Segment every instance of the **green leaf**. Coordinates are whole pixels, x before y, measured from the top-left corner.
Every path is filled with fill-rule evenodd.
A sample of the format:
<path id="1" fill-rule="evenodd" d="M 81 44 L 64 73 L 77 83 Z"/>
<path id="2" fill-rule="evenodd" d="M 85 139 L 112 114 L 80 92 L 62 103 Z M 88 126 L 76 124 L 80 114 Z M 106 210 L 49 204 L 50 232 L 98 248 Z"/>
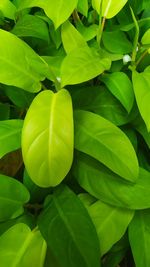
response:
<path id="1" fill-rule="evenodd" d="M 6 103 L 5 104 L 1 103 L 0 104 L 0 120 L 8 120 L 10 115 L 10 105 Z"/>
<path id="2" fill-rule="evenodd" d="M 22 223 L 20 223 L 13 226 L 0 237 L 0 245 L 1 249 L 0 251 L 1 267 L 7 267 L 5 266 L 14 267 L 18 266 L 25 267 L 33 267 L 33 263 L 38 267 L 43 267 L 46 251 L 46 243 L 42 237 L 39 230 L 34 229 L 36 230 L 31 231 L 29 227 Z"/>
<path id="3" fill-rule="evenodd" d="M 73 50 L 77 48 L 84 47 L 88 47 L 86 42 L 84 38 L 82 36 L 72 24 L 68 21 L 66 21 L 62 26 L 61 31 L 62 41 L 64 48 L 66 52 L 66 53 L 70 53 Z"/>
<path id="4" fill-rule="evenodd" d="M 97 201 L 93 204 L 88 207 L 87 208 L 95 226 L 98 234 L 100 244 L 101 256 L 101 257 L 110 250 L 110 249 L 124 234 L 129 224 L 133 217 L 134 213 L 134 211 L 120 208 L 109 205 L 104 203 L 99 200 L 100 201 Z"/>
<path id="5" fill-rule="evenodd" d="M 78 0 L 77 10 L 86 17 L 87 17 L 88 11 L 88 0 Z"/>
<path id="6" fill-rule="evenodd" d="M 149 252 L 150 242 L 150 209 L 136 212 L 134 218 L 129 226 L 129 239 L 133 256 L 135 261 L 136 267 L 149 267 L 150 265 L 150 256 Z"/>
<path id="7" fill-rule="evenodd" d="M 127 2 L 129 0 L 120 0 L 116 2 L 116 0 L 103 0 L 102 5 L 102 16 L 107 18 L 108 19 L 112 18 L 113 17 L 118 13 L 119 13 L 121 9 L 122 9 Z M 101 9 L 100 11 L 101 3 L 102 0 L 92 0 L 92 4 L 94 9 L 98 12 L 99 15 L 101 11 Z"/>
<path id="8" fill-rule="evenodd" d="M 41 89 L 41 85 L 40 81 L 44 80 L 47 74 L 48 69 L 46 64 L 28 45 L 24 42 L 11 33 L 0 29 L 0 39 L 3 40 L 0 44 L 0 82 L 7 85 L 12 85 L 21 88 L 30 92 L 37 92 Z"/>
<path id="9" fill-rule="evenodd" d="M 71 14 L 76 7 L 78 2 L 78 0 L 71 0 L 73 1 L 67 0 L 57 0 L 53 1 L 45 0 L 22 0 L 20 3 L 19 7 L 18 9 L 20 10 L 25 8 L 34 7 L 38 7 L 43 8 L 47 16 L 52 20 L 54 24 L 56 29 L 65 21 L 69 18 Z"/>
<path id="10" fill-rule="evenodd" d="M 150 44 L 150 29 L 148 29 L 144 34 L 141 41 L 143 45 L 145 45 Z"/>
<path id="11" fill-rule="evenodd" d="M 4 156 L 6 154 L 12 151 L 16 150 L 21 147 L 21 132 L 23 124 L 23 121 L 18 119 L 14 120 L 8 120 L 0 121 L 0 158 Z"/>
<path id="12" fill-rule="evenodd" d="M 44 60 L 48 65 L 50 69 L 49 74 L 47 78 L 54 82 L 56 77 L 59 78 L 60 76 L 60 70 L 62 62 L 64 58 L 64 56 L 44 56 L 42 57 Z"/>
<path id="13" fill-rule="evenodd" d="M 10 19 L 14 19 L 13 20 L 15 19 L 15 15 L 16 11 L 17 10 L 15 6 L 11 1 L 7 0 L 1 0 L 0 3 L 0 12 L 1 10 L 5 18 L 6 17 Z"/>
<path id="14" fill-rule="evenodd" d="M 23 213 L 23 204 L 24 204 L 29 201 L 29 194 L 27 190 L 24 185 L 23 185 L 18 181 L 10 177 L 6 176 L 0 174 L 0 179 L 1 183 L 0 190 L 0 221 L 4 221 L 13 218 L 15 218 Z"/>
<path id="15" fill-rule="evenodd" d="M 61 186 L 55 190 L 53 195 L 51 197 L 49 203 L 47 207 L 42 213 L 39 218 L 39 228 L 47 243 L 50 249 L 58 262 L 60 267 L 99 267 L 100 263 L 99 251 L 100 251 L 98 238 L 96 232 L 95 228 L 89 215 L 87 211 L 79 199 L 69 188 L 65 186 Z"/>
<path id="16" fill-rule="evenodd" d="M 112 53 L 121 54 L 127 54 L 131 52 L 132 50 L 132 45 L 130 41 L 127 38 L 124 32 L 118 31 L 113 31 L 109 32 L 105 31 L 104 33 L 103 31 L 103 35 L 102 37 L 103 43 L 106 49 Z"/>
<path id="17" fill-rule="evenodd" d="M 23 128 L 22 133 L 22 149 L 24 161 L 27 171 L 31 179 L 39 186 L 43 187 L 56 186 L 64 179 L 68 172 L 71 166 L 73 158 L 73 122 L 72 105 L 71 98 L 67 90 L 63 89 L 58 92 L 59 93 L 54 93 L 51 91 L 46 90 L 37 95 L 33 101 L 28 111 L 25 119 Z"/>
<path id="18" fill-rule="evenodd" d="M 75 129 L 75 148 L 80 151 L 86 153 L 99 161 L 105 165 L 109 168 L 114 172 L 119 175 L 123 178 L 130 181 L 134 181 L 137 179 L 139 171 L 138 163 L 137 159 L 136 154 L 132 145 L 126 135 L 118 128 L 113 124 L 99 115 L 86 111 L 75 111 L 74 115 Z"/>
<path id="19" fill-rule="evenodd" d="M 137 71 L 133 71 L 132 75 L 133 85 L 134 90 L 137 104 L 141 115 L 147 127 L 148 133 L 150 130 L 150 119 L 149 115 L 150 111 L 150 104 L 149 106 L 150 98 L 150 70 L 146 69 L 143 73 L 138 73 Z"/>
<path id="20" fill-rule="evenodd" d="M 11 32 L 19 37 L 24 37 L 29 36 L 37 38 L 39 38 L 48 42 L 49 40 L 49 35 L 48 28 L 45 22 L 41 19 L 39 17 L 27 14 L 23 16 L 22 16 L 17 22 Z"/>
<path id="21" fill-rule="evenodd" d="M 100 200 L 112 205 L 129 209 L 143 209 L 150 208 L 150 172 L 140 168 L 139 176 L 135 184 L 127 182 L 112 172 L 107 168 L 94 159 L 84 154 L 84 155 L 81 154 L 76 157 L 76 161 L 73 170 L 73 172 L 81 187 L 93 196 Z"/>
<path id="22" fill-rule="evenodd" d="M 101 81 L 105 83 L 105 84 L 113 95 L 118 99 L 127 111 L 129 113 L 131 110 L 133 106 L 134 98 L 134 94 L 132 84 L 130 80 L 127 75 L 123 72 L 115 72 L 111 74 L 106 74 L 101 77 Z"/>
<path id="23" fill-rule="evenodd" d="M 98 52 L 92 50 L 88 47 L 80 48 L 75 49 L 66 56 L 62 64 L 61 68 L 62 88 L 66 85 L 76 84 L 84 82 L 89 80 L 99 75 L 110 68 L 111 62 L 109 58 L 101 58 Z"/>

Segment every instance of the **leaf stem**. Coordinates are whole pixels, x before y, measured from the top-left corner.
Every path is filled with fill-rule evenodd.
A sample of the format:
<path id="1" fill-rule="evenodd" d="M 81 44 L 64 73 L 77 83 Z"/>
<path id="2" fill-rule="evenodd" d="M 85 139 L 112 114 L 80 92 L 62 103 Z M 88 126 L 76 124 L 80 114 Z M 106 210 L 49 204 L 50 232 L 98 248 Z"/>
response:
<path id="1" fill-rule="evenodd" d="M 106 20 L 106 17 L 103 17 L 102 21 L 100 16 L 99 25 L 97 37 L 97 41 L 100 46 L 101 43 L 102 35 L 104 28 Z"/>
<path id="2" fill-rule="evenodd" d="M 131 7 L 130 6 L 131 13 L 135 26 L 135 35 L 133 44 L 133 48 L 131 60 L 131 65 L 134 66 L 135 64 L 136 57 L 137 53 L 138 42 L 139 36 L 139 26 L 133 11 Z"/>
<path id="3" fill-rule="evenodd" d="M 81 23 L 81 21 L 78 13 L 76 9 L 75 9 L 72 14 L 74 22 L 77 23 L 77 22 Z"/>

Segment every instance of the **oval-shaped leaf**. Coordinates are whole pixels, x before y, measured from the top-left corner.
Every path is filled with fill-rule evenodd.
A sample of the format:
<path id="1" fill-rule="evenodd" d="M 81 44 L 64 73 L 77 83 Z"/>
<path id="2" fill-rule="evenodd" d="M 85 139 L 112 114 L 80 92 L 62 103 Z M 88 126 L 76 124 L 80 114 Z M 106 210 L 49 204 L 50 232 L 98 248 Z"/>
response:
<path id="1" fill-rule="evenodd" d="M 53 1 L 45 0 L 21 0 L 18 8 L 19 10 L 30 7 L 38 7 L 43 8 L 46 14 L 53 22 L 55 26 L 55 28 L 58 28 L 63 22 L 67 20 L 73 11 L 76 7 L 78 2 L 78 0 L 57 0 Z"/>
<path id="2" fill-rule="evenodd" d="M 16 150 L 21 147 L 21 134 L 23 123 L 23 121 L 18 119 L 14 120 L 8 120 L 0 121 L 0 158 L 4 156 L 6 154 L 12 151 Z"/>
<path id="3" fill-rule="evenodd" d="M 149 252 L 150 244 L 150 209 L 147 210 L 139 211 L 138 210 L 135 214 L 134 218 L 129 226 L 129 239 L 133 256 L 135 261 L 136 267 L 149 267 L 150 265 L 150 256 Z"/>
<path id="4" fill-rule="evenodd" d="M 73 124 L 72 103 L 71 98 L 67 90 L 63 89 L 56 93 L 47 90 L 40 93 L 33 101 L 27 113 L 24 123 L 22 134 L 22 149 L 24 161 L 27 171 L 32 180 L 38 185 L 42 187 L 56 186 L 62 181 L 68 172 L 71 166 L 73 158 Z"/>
<path id="5" fill-rule="evenodd" d="M 139 171 L 138 162 L 134 149 L 132 145 L 126 135 L 118 128 L 113 124 L 107 120 L 100 116 L 91 112 L 85 111 L 75 111 L 74 115 L 75 127 L 75 148 L 80 151 L 88 154 L 101 162 L 109 168 L 114 172 L 122 177 L 127 180 L 134 181 L 137 179 Z"/>
<path id="6" fill-rule="evenodd" d="M 3 234 L 0 238 L 0 247 L 1 247 L 0 251 L 1 267 L 7 267 L 5 266 L 14 267 L 18 266 L 25 267 L 33 267 L 33 263 L 38 267 L 43 267 L 46 251 L 46 243 L 41 234 L 39 230 L 35 230 L 31 231 L 29 227 L 22 223 L 20 223 L 13 226 Z"/>
<path id="7" fill-rule="evenodd" d="M 62 88 L 66 85 L 76 84 L 84 82 L 89 80 L 97 76 L 106 70 L 110 68 L 111 64 L 111 62 L 109 58 L 101 58 L 100 54 L 97 52 L 92 50 L 88 47 L 81 47 L 83 48 L 79 48 L 75 49 L 66 56 L 62 64 L 61 68 Z"/>
<path id="8" fill-rule="evenodd" d="M 23 204 L 24 204 L 29 201 L 29 193 L 25 187 L 24 185 L 23 185 L 18 181 L 10 177 L 2 175 L 0 175 L 0 185 L 1 183 L 0 190 L 0 221 L 3 221 L 8 219 L 17 217 L 18 216 L 23 213 Z"/>
<path id="9" fill-rule="evenodd" d="M 47 74 L 48 70 L 48 66 L 27 44 L 11 33 L 0 29 L 0 39 L 3 40 L 0 44 L 0 82 L 7 85 L 12 85 L 23 89 L 27 91 L 33 92 L 37 92 L 41 89 L 41 85 L 40 81 L 44 80 Z"/>
<path id="10" fill-rule="evenodd" d="M 75 166 L 73 172 L 81 187 L 82 187 L 89 193 L 99 199 L 111 205 L 112 205 L 129 209 L 143 209 L 150 208 L 150 172 L 140 168 L 139 178 L 137 180 L 135 184 L 126 181 L 122 179 L 107 168 L 94 159 L 84 154 L 85 155 L 81 154 L 77 156 Z"/>
<path id="11" fill-rule="evenodd" d="M 150 131 L 150 115 L 149 117 L 150 111 L 150 104 L 149 106 L 150 100 L 150 70 L 146 70 L 142 73 L 138 73 L 137 71 L 133 71 L 132 75 L 133 85 L 134 90 L 137 104 L 141 115 L 147 127 L 147 130 Z"/>
<path id="12" fill-rule="evenodd" d="M 79 48 L 82 47 L 86 46 L 87 48 L 87 44 L 84 38 L 72 24 L 68 21 L 67 21 L 62 25 L 61 32 L 62 40 L 64 48 L 66 52 L 67 53 L 68 53 L 75 49 L 79 47 Z"/>
<path id="13" fill-rule="evenodd" d="M 120 11 L 124 6 L 127 2 L 129 0 L 118 0 L 120 1 L 112 0 L 92 0 L 92 4 L 94 9 L 98 12 L 99 15 L 101 11 L 100 12 L 101 3 L 102 1 L 102 16 L 107 17 L 105 18 L 109 19 L 113 17 L 118 13 L 120 12 Z"/>
<path id="14" fill-rule="evenodd" d="M 100 260 L 99 251 L 100 253 L 99 243 L 97 235 L 96 230 L 88 213 L 86 209 L 83 205 L 79 199 L 67 186 L 61 186 L 55 190 L 54 193 L 49 200 L 49 203 L 46 208 L 42 213 L 39 218 L 38 225 L 39 223 L 39 228 L 56 260 L 58 262 L 58 266 L 63 267 L 100 267 Z"/>
<path id="15" fill-rule="evenodd" d="M 93 204 L 88 207 L 87 208 L 89 213 L 96 228 L 98 235 L 100 244 L 100 248 L 101 256 L 108 252 L 111 247 L 123 236 L 129 224 L 133 217 L 134 213 L 134 211 L 120 208 L 109 205 L 104 203 L 99 200 L 100 201 L 97 201 Z"/>
<path id="16" fill-rule="evenodd" d="M 105 83 L 105 84 L 113 95 L 118 99 L 127 111 L 128 113 L 130 112 L 133 105 L 134 99 L 134 94 L 132 84 L 130 80 L 126 74 L 122 72 L 113 72 L 115 73 L 103 75 L 101 78 L 101 81 Z"/>

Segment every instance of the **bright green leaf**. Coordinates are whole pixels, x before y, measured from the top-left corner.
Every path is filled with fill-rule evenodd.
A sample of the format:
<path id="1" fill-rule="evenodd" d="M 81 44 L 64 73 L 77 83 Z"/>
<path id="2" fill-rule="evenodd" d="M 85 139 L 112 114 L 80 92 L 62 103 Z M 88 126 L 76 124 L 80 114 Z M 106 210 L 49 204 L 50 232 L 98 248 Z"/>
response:
<path id="1" fill-rule="evenodd" d="M 22 134 L 22 149 L 24 161 L 27 171 L 32 180 L 38 185 L 42 187 L 56 186 L 64 179 L 70 168 L 72 163 L 73 157 L 73 123 L 72 104 L 70 96 L 67 90 L 63 89 L 56 93 L 47 90 L 40 93 L 33 101 L 27 113 L 24 123 Z"/>
<path id="2" fill-rule="evenodd" d="M 78 0 L 77 10 L 82 14 L 85 16 L 87 16 L 88 12 L 88 0 Z"/>
<path id="3" fill-rule="evenodd" d="M 84 38 L 77 30 L 69 21 L 66 21 L 62 26 L 61 31 L 62 41 L 64 48 L 66 52 L 66 53 L 70 53 L 73 50 L 77 48 L 83 47 L 87 47 L 87 44 Z"/>
<path id="4" fill-rule="evenodd" d="M 127 2 L 129 0 L 118 0 L 120 1 L 112 0 L 104 0 L 103 1 L 102 4 L 102 16 L 107 18 L 108 19 L 112 18 L 113 17 L 118 13 L 120 12 L 120 11 L 124 6 Z M 101 2 L 102 0 L 101 0 L 92 0 L 92 4 L 94 9 L 98 12 L 99 15 L 100 13 Z"/>
<path id="5" fill-rule="evenodd" d="M 0 39 L 2 40 L 0 43 L 0 82 L 7 85 L 12 85 L 23 89 L 32 92 L 38 92 L 41 88 L 40 81 L 44 80 L 47 74 L 48 68 L 47 70 L 47 65 L 29 46 L 24 42 L 11 33 L 8 32 L 1 29 L 0 32 Z"/>
<path id="6" fill-rule="evenodd" d="M 123 236 L 129 224 L 133 217 L 134 213 L 134 211 L 120 208 L 109 205 L 104 203 L 99 200 L 94 203 L 87 208 L 95 226 L 98 234 L 100 244 L 101 256 L 108 252 L 111 247 Z"/>
<path id="7" fill-rule="evenodd" d="M 21 134 L 23 123 L 23 121 L 18 119 L 14 120 L 8 120 L 0 121 L 0 157 L 2 157 L 6 154 L 12 151 L 16 150 L 21 147 Z"/>
<path id="8" fill-rule="evenodd" d="M 27 190 L 24 185 L 23 185 L 18 181 L 10 177 L 6 176 L 0 174 L 0 184 L 1 182 L 0 191 L 0 221 L 4 221 L 13 218 L 15 218 L 23 213 L 23 204 L 24 204 L 29 201 L 29 194 Z"/>
<path id="9" fill-rule="evenodd" d="M 0 12 L 1 10 L 5 18 L 6 17 L 10 19 L 14 19 L 13 20 L 15 19 L 16 8 L 12 2 L 8 0 L 1 0 L 0 3 Z"/>
<path id="10" fill-rule="evenodd" d="M 126 135 L 118 128 L 113 124 L 99 115 L 86 111 L 75 111 L 74 115 L 75 127 L 75 148 L 80 151 L 86 153 L 91 156 L 98 160 L 109 168 L 114 172 L 119 175 L 125 179 L 130 181 L 134 181 L 137 179 L 139 171 L 138 163 L 137 159 L 136 154 L 132 145 Z"/>
<path id="11" fill-rule="evenodd" d="M 46 14 L 53 22 L 55 26 L 55 28 L 58 28 L 63 22 L 67 20 L 73 11 L 76 7 L 78 2 L 78 0 L 57 0 L 53 1 L 45 0 L 23 0 L 20 2 L 19 9 L 19 10 L 30 7 L 38 7 L 43 8 Z"/>
<path id="12" fill-rule="evenodd" d="M 112 205 L 129 209 L 143 209 L 150 208 L 150 172 L 140 168 L 139 176 L 135 184 L 126 181 L 122 179 L 116 175 L 103 165 L 94 159 L 86 155 L 81 155 L 76 156 L 76 161 L 74 166 L 73 172 L 81 187 L 93 196 L 111 205 Z"/>
<path id="13" fill-rule="evenodd" d="M 142 73 L 138 73 L 137 71 L 133 71 L 132 78 L 133 82 L 133 86 L 135 94 L 137 104 L 141 115 L 147 127 L 147 130 L 150 131 L 150 115 L 149 117 L 150 109 L 150 104 L 149 106 L 150 100 L 150 71 L 146 70 Z"/>
<path id="14" fill-rule="evenodd" d="M 150 209 L 136 212 L 134 218 L 131 223 L 129 227 L 129 239 L 133 256 L 135 261 L 136 267 L 149 267 L 150 265 L 150 256 L 149 252 L 150 244 Z"/>
<path id="15" fill-rule="evenodd" d="M 127 111 L 128 113 L 130 112 L 133 105 L 134 98 L 134 94 L 132 84 L 130 80 L 127 75 L 123 72 L 113 72 L 115 73 L 103 75 L 101 78 L 101 81 L 105 83 L 105 84 L 113 95 L 118 99 Z"/>
<path id="16" fill-rule="evenodd" d="M 100 267 L 100 262 L 99 251 L 100 251 L 98 238 L 96 232 L 95 228 L 89 215 L 87 211 L 79 199 L 70 189 L 65 186 L 62 186 L 56 189 L 50 199 L 46 209 L 42 213 L 39 218 L 39 228 L 42 234 L 47 242 L 48 246 L 52 252 L 58 262 L 60 267 L 96 267 Z"/>
<path id="17" fill-rule="evenodd" d="M 92 50 L 88 47 L 83 47 L 85 48 L 79 48 L 75 49 L 66 56 L 62 64 L 61 68 L 62 88 L 66 85 L 76 84 L 84 82 L 96 77 L 106 70 L 110 69 L 111 62 L 109 58 L 101 58 L 98 52 Z"/>
<path id="18" fill-rule="evenodd" d="M 31 231 L 29 227 L 22 223 L 20 223 L 13 226 L 3 234 L 0 238 L 0 247 L 1 247 L 0 251 L 1 267 L 7 267 L 5 266 L 14 267 L 20 266 L 23 267 L 33 267 L 33 262 L 36 267 L 43 267 L 46 251 L 46 243 L 41 235 L 39 230 L 34 229 L 36 230 Z"/>
<path id="19" fill-rule="evenodd" d="M 150 29 L 148 29 L 144 34 L 141 41 L 143 45 L 144 44 L 145 45 L 150 44 Z"/>

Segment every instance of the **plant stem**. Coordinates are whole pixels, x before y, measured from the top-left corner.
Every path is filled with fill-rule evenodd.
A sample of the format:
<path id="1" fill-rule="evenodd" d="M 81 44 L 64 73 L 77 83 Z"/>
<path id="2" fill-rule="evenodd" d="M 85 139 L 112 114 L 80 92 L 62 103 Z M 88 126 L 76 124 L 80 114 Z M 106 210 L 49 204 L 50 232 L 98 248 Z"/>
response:
<path id="1" fill-rule="evenodd" d="M 140 56 L 135 65 L 136 65 L 136 68 L 138 66 L 148 53 L 148 49 L 146 50 L 145 50 L 141 56 Z"/>
<path id="2" fill-rule="evenodd" d="M 81 22 L 80 18 L 76 9 L 75 9 L 72 14 L 74 22 L 77 23 L 77 22 L 81 23 Z"/>
<path id="3" fill-rule="evenodd" d="M 131 7 L 130 6 L 131 13 L 135 26 L 135 35 L 133 45 L 133 50 L 132 52 L 131 63 L 133 67 L 135 64 L 136 57 L 137 53 L 138 42 L 139 36 L 139 26 L 133 11 Z"/>
<path id="4" fill-rule="evenodd" d="M 104 28 L 106 20 L 106 16 L 105 18 L 104 16 L 101 22 L 101 17 L 99 23 L 99 27 L 97 37 L 97 41 L 100 46 L 101 43 L 102 35 Z"/>

